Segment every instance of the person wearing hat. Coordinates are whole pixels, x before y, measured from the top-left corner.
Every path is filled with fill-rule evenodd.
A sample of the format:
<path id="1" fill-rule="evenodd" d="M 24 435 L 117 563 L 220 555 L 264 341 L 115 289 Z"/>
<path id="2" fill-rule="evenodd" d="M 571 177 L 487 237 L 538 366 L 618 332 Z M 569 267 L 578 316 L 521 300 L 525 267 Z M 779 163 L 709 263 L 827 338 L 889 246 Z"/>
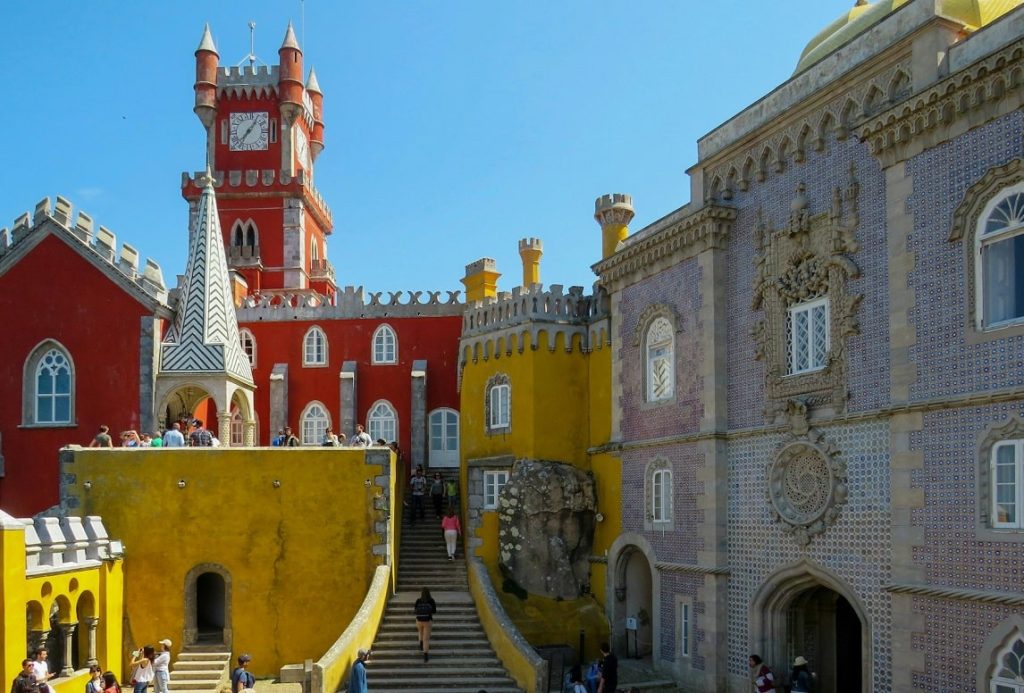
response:
<path id="1" fill-rule="evenodd" d="M 370 655 L 370 651 L 366 649 L 358 649 L 356 662 L 353 664 L 348 686 L 347 693 L 368 693 L 367 679 L 366 674 L 365 664 Z"/>
<path id="2" fill-rule="evenodd" d="M 813 679 L 809 669 L 807 660 L 802 656 L 796 656 L 791 674 L 791 689 L 792 693 L 810 693 Z"/>
<path id="3" fill-rule="evenodd" d="M 238 666 L 233 671 L 231 675 L 231 683 L 232 693 L 241 693 L 244 691 L 252 691 L 255 684 L 255 678 L 253 674 L 247 670 L 248 665 L 252 658 L 250 654 L 241 654 L 237 659 Z"/>
<path id="4" fill-rule="evenodd" d="M 169 686 L 171 679 L 171 641 L 165 638 L 158 643 L 160 646 L 160 652 L 153 659 L 153 693 L 169 693 Z"/>

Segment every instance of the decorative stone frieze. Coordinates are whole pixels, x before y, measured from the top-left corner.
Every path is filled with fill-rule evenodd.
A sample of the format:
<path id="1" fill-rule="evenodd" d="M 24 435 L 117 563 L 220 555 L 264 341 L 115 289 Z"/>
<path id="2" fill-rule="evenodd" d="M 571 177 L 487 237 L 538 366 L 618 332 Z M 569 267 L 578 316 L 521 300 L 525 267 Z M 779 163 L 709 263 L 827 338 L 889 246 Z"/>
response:
<path id="1" fill-rule="evenodd" d="M 789 403 L 790 432 L 778 448 L 775 457 L 767 466 L 767 494 L 772 518 L 802 546 L 808 545 L 814 537 L 825 532 L 836 520 L 848 496 L 846 465 L 837 448 L 818 431 L 809 427 L 807 420 L 807 406 L 805 401 L 795 400 Z"/>
<path id="2" fill-rule="evenodd" d="M 624 287 L 638 282 L 709 248 L 723 248 L 728 237 L 737 212 L 732 208 L 716 204 L 709 204 L 662 228 L 650 227 L 625 243 L 624 247 L 612 256 L 592 266 L 593 271 L 600 276 L 601 283 L 610 292 L 618 291 Z"/>
<path id="3" fill-rule="evenodd" d="M 847 282 L 861 274 L 852 257 L 858 249 L 854 234 L 858 224 L 857 201 L 859 186 L 852 166 L 847 186 L 835 188 L 827 211 L 813 214 L 802 183 L 792 201 L 789 223 L 782 229 L 768 229 L 762 217 L 754 233 L 757 253 L 752 309 L 763 311 L 764 318 L 755 324 L 752 331 L 756 359 L 765 361 L 765 417 L 770 423 L 779 415 L 790 399 L 800 396 L 815 406 L 829 405 L 837 412 L 843 411 L 848 396 L 846 345 L 847 337 L 858 333 L 857 311 L 863 295 L 848 291 Z M 829 299 L 829 347 L 824 368 L 800 373 L 789 373 L 789 347 L 788 324 L 790 306 L 824 295 Z"/>

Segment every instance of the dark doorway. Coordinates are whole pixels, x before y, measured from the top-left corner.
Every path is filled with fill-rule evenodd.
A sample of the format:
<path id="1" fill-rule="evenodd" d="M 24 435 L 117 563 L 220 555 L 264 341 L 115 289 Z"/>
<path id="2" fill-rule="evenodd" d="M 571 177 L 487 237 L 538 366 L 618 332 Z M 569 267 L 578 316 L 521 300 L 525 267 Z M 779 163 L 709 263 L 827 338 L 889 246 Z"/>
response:
<path id="1" fill-rule="evenodd" d="M 196 615 L 197 643 L 222 644 L 224 640 L 224 634 L 226 607 L 226 596 L 225 583 L 223 577 L 216 573 L 209 572 L 199 575 L 196 581 Z"/>
<path id="2" fill-rule="evenodd" d="M 836 601 L 835 617 L 836 639 L 836 672 L 837 676 L 836 687 L 837 693 L 859 693 L 862 689 L 862 676 L 861 627 L 860 622 L 853 608 L 845 598 L 841 596 Z"/>

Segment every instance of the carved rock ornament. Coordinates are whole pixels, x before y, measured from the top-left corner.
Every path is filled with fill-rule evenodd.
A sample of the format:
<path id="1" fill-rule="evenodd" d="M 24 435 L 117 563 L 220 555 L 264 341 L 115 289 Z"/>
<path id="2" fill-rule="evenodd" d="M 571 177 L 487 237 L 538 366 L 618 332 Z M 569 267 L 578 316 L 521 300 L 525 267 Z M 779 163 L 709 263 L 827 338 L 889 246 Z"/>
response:
<path id="1" fill-rule="evenodd" d="M 765 376 L 766 420 L 774 421 L 783 414 L 789 400 L 803 395 L 812 406 L 831 406 L 837 412 L 843 411 L 848 396 L 846 385 L 846 339 L 860 330 L 856 316 L 862 295 L 849 292 L 847 283 L 861 274 L 852 257 L 858 249 L 854 234 L 859 222 L 857 203 L 859 187 L 852 164 L 846 186 L 834 188 L 828 210 L 814 214 L 803 183 L 797 187 L 786 225 L 780 229 L 770 229 L 760 211 L 754 237 L 756 248 L 752 309 L 762 311 L 764 317 L 752 327 L 755 358 L 766 362 Z M 828 348 L 822 367 L 792 373 L 789 329 L 790 309 L 798 304 L 820 298 L 828 298 L 827 339 Z"/>
<path id="2" fill-rule="evenodd" d="M 842 507 L 848 500 L 848 484 L 846 464 L 842 459 L 837 448 L 818 431 L 808 427 L 806 401 L 795 400 L 789 403 L 790 425 L 791 431 L 767 467 L 767 490 L 770 512 L 774 521 L 783 525 L 783 530 L 792 535 L 801 546 L 807 546 L 815 536 L 821 534 L 838 519 Z"/>

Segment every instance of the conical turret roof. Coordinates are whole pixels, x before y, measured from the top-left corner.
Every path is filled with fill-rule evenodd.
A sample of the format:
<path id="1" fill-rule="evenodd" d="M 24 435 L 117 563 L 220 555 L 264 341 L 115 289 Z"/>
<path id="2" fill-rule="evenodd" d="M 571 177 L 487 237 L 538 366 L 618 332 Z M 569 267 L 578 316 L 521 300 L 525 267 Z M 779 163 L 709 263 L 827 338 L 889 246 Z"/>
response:
<path id="1" fill-rule="evenodd" d="M 322 92 L 316 76 L 315 69 L 311 66 L 306 86 L 306 90 L 315 93 L 322 94 Z"/>
<path id="2" fill-rule="evenodd" d="M 211 33 L 208 22 L 205 26 L 203 35 L 200 43 L 196 51 L 197 53 L 201 51 L 208 51 L 220 56 L 217 50 Z"/>
<path id="3" fill-rule="evenodd" d="M 290 48 L 298 50 L 302 50 L 300 48 L 294 32 L 292 23 L 289 21 L 285 37 L 281 48 Z"/>

